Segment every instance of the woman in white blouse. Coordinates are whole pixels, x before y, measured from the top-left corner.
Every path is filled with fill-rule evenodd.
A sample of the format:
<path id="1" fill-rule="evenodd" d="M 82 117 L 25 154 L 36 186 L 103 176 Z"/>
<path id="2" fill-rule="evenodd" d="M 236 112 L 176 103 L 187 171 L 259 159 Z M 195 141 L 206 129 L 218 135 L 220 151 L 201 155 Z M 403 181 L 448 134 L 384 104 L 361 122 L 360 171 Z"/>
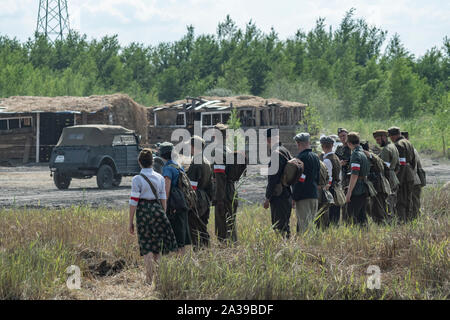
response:
<path id="1" fill-rule="evenodd" d="M 152 169 L 153 159 L 152 153 L 150 149 L 143 149 L 139 155 L 138 161 L 142 169 L 139 175 L 135 176 L 132 180 L 132 188 L 129 202 L 130 206 L 129 219 L 129 231 L 133 236 L 135 232 L 134 217 L 136 213 L 136 221 L 138 240 L 140 251 L 140 255 L 144 257 L 144 261 L 146 270 L 146 282 L 151 285 L 153 276 L 153 262 L 157 263 L 160 254 L 167 254 L 178 249 L 176 239 L 170 223 L 166 215 L 166 201 L 165 182 L 163 177 Z"/>

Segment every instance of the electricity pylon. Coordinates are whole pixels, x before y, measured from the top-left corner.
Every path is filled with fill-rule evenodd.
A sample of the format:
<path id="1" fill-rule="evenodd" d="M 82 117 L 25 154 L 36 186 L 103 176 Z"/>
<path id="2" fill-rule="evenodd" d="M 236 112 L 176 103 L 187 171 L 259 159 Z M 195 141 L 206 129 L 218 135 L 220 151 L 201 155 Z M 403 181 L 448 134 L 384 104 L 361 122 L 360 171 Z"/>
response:
<path id="1" fill-rule="evenodd" d="M 53 42 L 56 40 L 61 40 L 70 32 L 69 19 L 68 11 L 67 0 L 39 0 L 39 8 L 36 33 L 44 35 L 48 38 L 49 41 Z"/>

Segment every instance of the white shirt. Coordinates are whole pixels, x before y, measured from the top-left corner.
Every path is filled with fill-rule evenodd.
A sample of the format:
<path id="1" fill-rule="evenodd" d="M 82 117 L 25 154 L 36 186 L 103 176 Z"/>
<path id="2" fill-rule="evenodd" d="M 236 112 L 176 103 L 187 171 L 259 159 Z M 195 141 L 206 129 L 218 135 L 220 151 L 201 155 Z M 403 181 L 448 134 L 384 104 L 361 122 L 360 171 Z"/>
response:
<path id="1" fill-rule="evenodd" d="M 139 175 L 133 177 L 132 182 L 132 186 L 129 204 L 133 206 L 137 206 L 139 199 L 156 200 L 156 198 L 152 191 L 150 186 L 144 178 Z M 166 199 L 165 185 L 165 181 L 163 177 L 159 173 L 155 172 L 152 168 L 143 168 L 140 173 L 145 175 L 150 181 L 152 183 L 158 194 L 158 198 L 163 200 Z"/>
<path id="2" fill-rule="evenodd" d="M 324 161 L 323 161 L 327 168 L 329 177 L 329 182 L 332 182 L 332 171 L 333 167 L 332 162 L 328 159 L 326 159 L 327 156 L 335 153 L 333 151 L 324 155 Z"/>

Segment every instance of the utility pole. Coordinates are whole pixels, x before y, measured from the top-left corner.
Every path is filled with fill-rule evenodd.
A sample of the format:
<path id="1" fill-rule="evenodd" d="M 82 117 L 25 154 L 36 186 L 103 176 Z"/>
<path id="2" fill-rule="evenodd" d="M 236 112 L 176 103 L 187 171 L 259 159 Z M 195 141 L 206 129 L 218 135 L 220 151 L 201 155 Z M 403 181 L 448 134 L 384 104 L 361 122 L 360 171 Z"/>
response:
<path id="1" fill-rule="evenodd" d="M 38 34 L 45 35 L 49 41 L 53 43 L 56 40 L 61 40 L 70 32 L 69 19 L 68 11 L 67 0 L 39 0 L 39 9 L 37 23 L 36 33 Z"/>

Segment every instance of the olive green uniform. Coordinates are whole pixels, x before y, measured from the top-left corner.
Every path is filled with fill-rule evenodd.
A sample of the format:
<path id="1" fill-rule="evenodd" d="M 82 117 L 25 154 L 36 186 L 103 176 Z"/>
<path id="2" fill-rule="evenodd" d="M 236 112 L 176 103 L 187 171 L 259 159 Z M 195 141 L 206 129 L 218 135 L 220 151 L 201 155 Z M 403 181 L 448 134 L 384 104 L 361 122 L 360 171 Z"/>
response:
<path id="1" fill-rule="evenodd" d="M 223 148 L 222 154 L 217 156 L 223 159 L 222 164 L 214 163 L 213 166 L 215 185 L 215 229 L 217 237 L 221 241 L 230 240 L 234 242 L 237 242 L 236 221 L 236 215 L 238 204 L 237 198 L 238 198 L 234 182 L 227 178 L 225 170 L 226 158 L 226 154 L 230 152 L 225 145 Z"/>
<path id="2" fill-rule="evenodd" d="M 357 146 L 353 151 L 351 155 L 350 162 L 351 175 L 357 175 L 358 179 L 352 192 L 351 200 L 347 207 L 348 214 L 355 224 L 356 223 L 362 225 L 366 224 L 367 220 L 366 211 L 368 192 L 367 186 L 365 182 L 369 174 L 370 168 L 370 163 L 365 154 L 361 146 Z"/>
<path id="3" fill-rule="evenodd" d="M 419 170 L 423 170 L 420 159 L 419 155 L 416 149 L 414 149 L 416 161 L 416 166 L 414 169 L 414 184 L 412 198 L 412 203 L 413 207 L 412 212 L 412 219 L 414 219 L 418 217 L 420 212 L 421 204 L 421 194 L 422 188 L 424 184 L 421 180 L 418 174 Z"/>
<path id="4" fill-rule="evenodd" d="M 383 160 L 375 154 L 369 152 L 370 170 L 368 178 L 373 184 L 377 192 L 377 196 L 369 198 L 369 203 L 368 212 L 374 222 L 378 223 L 382 223 L 388 220 L 387 207 L 387 203 L 388 191 L 390 191 L 390 187 L 388 181 L 386 180 Z M 385 190 L 387 186 L 388 190 Z"/>
<path id="5" fill-rule="evenodd" d="M 387 199 L 388 205 L 388 212 L 393 215 L 396 215 L 397 191 L 398 193 L 399 182 L 396 173 L 399 169 L 399 155 L 398 150 L 394 144 L 388 141 L 388 144 L 383 147 L 379 156 L 385 163 L 388 169 L 386 176 L 390 184 L 391 192 Z"/>
<path id="6" fill-rule="evenodd" d="M 413 202 L 412 197 L 414 185 L 414 168 L 416 168 L 416 159 L 413 146 L 407 139 L 402 136 L 394 143 L 399 153 L 399 161 L 400 165 L 397 176 L 400 183 L 398 191 L 397 204 L 397 215 L 401 221 L 409 221 L 413 216 Z"/>
<path id="7" fill-rule="evenodd" d="M 212 193 L 212 173 L 211 166 L 208 160 L 200 154 L 194 156 L 191 164 L 187 172 L 187 176 L 189 177 L 191 184 L 197 195 L 197 206 L 196 210 L 190 210 L 189 217 L 189 224 L 191 235 L 191 237 L 194 247 L 208 246 L 210 238 L 207 229 L 208 222 L 210 214 L 210 209 Z"/>

